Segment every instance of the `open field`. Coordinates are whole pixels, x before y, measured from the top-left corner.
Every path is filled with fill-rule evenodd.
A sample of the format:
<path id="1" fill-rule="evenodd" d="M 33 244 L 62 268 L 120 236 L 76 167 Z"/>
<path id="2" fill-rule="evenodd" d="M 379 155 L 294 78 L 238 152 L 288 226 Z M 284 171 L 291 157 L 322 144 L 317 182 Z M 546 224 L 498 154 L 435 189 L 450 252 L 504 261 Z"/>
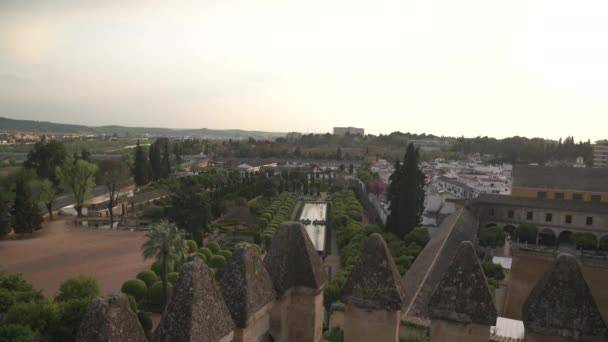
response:
<path id="1" fill-rule="evenodd" d="M 553 262 L 553 258 L 548 256 L 543 256 L 531 255 L 519 252 L 513 254 L 513 266 L 510 275 L 504 311 L 501 316 L 513 319 L 521 320 L 523 306 L 531 291 Z M 608 293 L 605 288 L 608 288 L 608 264 L 604 263 L 585 263 L 582 267 L 583 275 L 589 286 L 604 320 L 608 319 Z"/>
<path id="2" fill-rule="evenodd" d="M 44 228 L 29 239 L 0 241 L 0 270 L 23 273 L 26 279 L 32 283 L 34 287 L 41 289 L 48 296 L 54 296 L 58 289 L 60 284 L 69 277 L 81 274 L 93 277 L 97 280 L 101 293 L 118 292 L 123 282 L 134 277 L 139 272 L 149 267 L 153 260 L 144 261 L 139 248 L 145 239 L 143 233 L 139 232 L 100 230 L 88 228 L 75 227 L 70 219 L 61 218 L 51 222 L 45 222 Z"/>

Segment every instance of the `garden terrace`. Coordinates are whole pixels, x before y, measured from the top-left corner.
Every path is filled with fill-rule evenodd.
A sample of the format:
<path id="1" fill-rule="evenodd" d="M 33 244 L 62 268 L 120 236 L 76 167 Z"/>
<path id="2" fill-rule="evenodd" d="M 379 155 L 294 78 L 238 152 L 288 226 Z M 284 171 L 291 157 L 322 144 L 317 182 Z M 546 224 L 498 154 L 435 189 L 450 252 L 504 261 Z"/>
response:
<path id="1" fill-rule="evenodd" d="M 258 224 L 262 233 L 262 238 L 268 242 L 274 236 L 281 222 L 289 220 L 292 211 L 297 201 L 295 193 L 284 192 L 277 196 L 277 198 L 272 203 L 258 218 Z"/>

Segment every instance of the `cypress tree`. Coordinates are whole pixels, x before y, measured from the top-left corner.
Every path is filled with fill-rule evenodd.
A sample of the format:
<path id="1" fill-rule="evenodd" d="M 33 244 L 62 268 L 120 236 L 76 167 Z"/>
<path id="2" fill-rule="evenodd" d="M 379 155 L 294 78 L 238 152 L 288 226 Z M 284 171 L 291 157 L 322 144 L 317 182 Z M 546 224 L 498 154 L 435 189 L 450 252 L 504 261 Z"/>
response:
<path id="1" fill-rule="evenodd" d="M 169 149 L 169 145 L 168 140 L 163 144 L 164 146 L 163 156 L 161 162 L 161 168 L 160 177 L 163 178 L 167 178 L 169 177 L 171 173 L 170 158 Z"/>
<path id="2" fill-rule="evenodd" d="M 148 174 L 149 168 L 148 164 L 148 160 L 143 149 L 138 140 L 135 152 L 134 170 L 133 170 L 135 183 L 138 187 L 141 187 L 148 183 L 149 179 Z"/>
<path id="3" fill-rule="evenodd" d="M 28 233 L 32 234 L 36 230 L 41 229 L 42 218 L 37 203 L 31 196 L 22 177 L 20 177 L 16 180 L 15 195 L 12 211 L 12 223 L 15 233 L 19 234 Z"/>
<path id="4" fill-rule="evenodd" d="M 158 139 L 153 143 L 152 143 L 149 149 L 149 180 L 154 181 L 160 179 L 161 175 L 161 168 L 162 170 L 161 163 L 162 163 L 161 159 L 161 155 L 160 140 L 162 139 Z"/>
<path id="5" fill-rule="evenodd" d="M 7 235 L 10 231 L 11 227 L 10 220 L 10 212 L 9 207 L 3 196 L 2 192 L 0 192 L 0 238 L 2 238 Z"/>
<path id="6" fill-rule="evenodd" d="M 388 195 L 391 202 L 391 212 L 388 219 L 387 225 L 390 231 L 396 234 L 402 238 L 421 223 L 424 209 L 425 195 L 424 187 L 425 185 L 425 176 L 419 166 L 419 150 L 410 143 L 407 148 L 403 163 L 402 165 L 398 165 L 391 178 Z"/>

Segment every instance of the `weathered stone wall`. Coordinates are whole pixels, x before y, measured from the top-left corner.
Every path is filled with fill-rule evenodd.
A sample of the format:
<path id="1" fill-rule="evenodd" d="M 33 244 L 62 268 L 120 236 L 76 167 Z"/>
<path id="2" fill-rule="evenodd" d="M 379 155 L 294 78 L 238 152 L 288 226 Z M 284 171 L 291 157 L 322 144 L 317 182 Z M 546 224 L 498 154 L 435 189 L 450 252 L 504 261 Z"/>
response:
<path id="1" fill-rule="evenodd" d="M 572 342 L 575 340 L 566 338 L 551 336 L 545 336 L 532 333 L 526 333 L 525 337 L 524 342 Z"/>
<path id="2" fill-rule="evenodd" d="M 345 341 L 352 342 L 385 341 L 399 341 L 400 311 L 369 310 L 358 308 L 352 305 L 347 305 L 344 315 L 344 321 Z"/>
<path id="3" fill-rule="evenodd" d="M 292 288 L 285 294 L 282 307 L 281 318 L 281 341 L 306 342 L 316 342 L 321 340 L 324 314 L 323 299 L 323 295 L 322 291 L 316 293 L 304 288 Z"/>
<path id="4" fill-rule="evenodd" d="M 258 342 L 263 341 L 264 338 L 268 333 L 270 329 L 270 311 L 272 310 L 274 303 L 269 303 L 268 305 L 261 309 L 256 313 L 252 315 L 248 321 L 246 328 L 239 328 L 235 329 L 234 336 L 234 342 Z"/>
<path id="5" fill-rule="evenodd" d="M 464 323 L 451 322 L 442 320 L 433 320 L 431 324 L 430 335 L 430 342 L 486 342 L 490 341 L 490 326 L 471 323 L 468 324 Z"/>

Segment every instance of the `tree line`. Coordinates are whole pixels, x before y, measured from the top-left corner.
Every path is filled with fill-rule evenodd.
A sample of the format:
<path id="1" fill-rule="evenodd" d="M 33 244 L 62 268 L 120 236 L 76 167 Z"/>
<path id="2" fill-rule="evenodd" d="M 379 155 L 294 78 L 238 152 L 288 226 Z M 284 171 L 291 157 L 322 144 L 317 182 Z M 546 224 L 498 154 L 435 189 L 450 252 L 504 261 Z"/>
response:
<path id="1" fill-rule="evenodd" d="M 69 155 L 64 144 L 57 141 L 40 141 L 34 145 L 33 149 L 29 152 L 23 168 L 19 173 L 3 179 L 0 185 L 3 195 L 0 195 L 0 237 L 4 236 L 12 230 L 17 234 L 32 233 L 41 228 L 42 218 L 42 210 L 46 211 L 52 220 L 56 201 L 62 196 L 68 196 L 72 199 L 78 216 L 82 216 L 85 202 L 92 194 L 92 190 L 95 184 L 104 185 L 109 194 L 108 208 L 111 222 L 115 220 L 111 209 L 116 205 L 122 189 L 130 183 L 130 170 L 127 161 L 120 159 L 111 159 L 96 161 L 91 160 L 91 154 L 85 150 L 78 154 Z"/>

